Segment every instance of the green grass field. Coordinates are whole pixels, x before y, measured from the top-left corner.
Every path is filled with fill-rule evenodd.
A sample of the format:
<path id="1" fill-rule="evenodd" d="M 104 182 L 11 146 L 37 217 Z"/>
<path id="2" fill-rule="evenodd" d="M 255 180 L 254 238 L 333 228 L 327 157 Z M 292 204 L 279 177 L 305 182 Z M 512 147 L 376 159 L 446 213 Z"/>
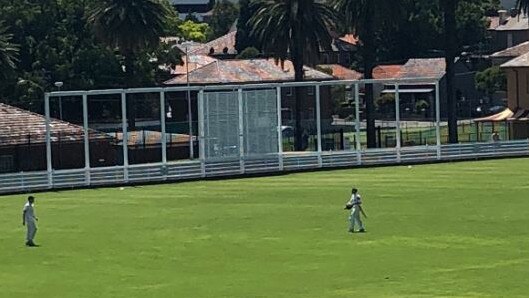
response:
<path id="1" fill-rule="evenodd" d="M 36 242 L 43 246 L 37 248 L 24 248 L 24 229 L 21 223 L 21 211 L 26 197 L 22 195 L 0 197 L 0 297 L 339 297 L 528 297 L 529 286 L 529 159 L 503 160 L 417 166 L 343 170 L 251 179 L 195 182 L 165 185 L 56 192 L 37 194 L 36 212 L 40 219 Z M 358 186 L 364 198 L 364 207 L 369 217 L 366 221 L 368 234 L 347 234 L 347 212 L 341 209 L 349 197 L 350 185 Z"/>

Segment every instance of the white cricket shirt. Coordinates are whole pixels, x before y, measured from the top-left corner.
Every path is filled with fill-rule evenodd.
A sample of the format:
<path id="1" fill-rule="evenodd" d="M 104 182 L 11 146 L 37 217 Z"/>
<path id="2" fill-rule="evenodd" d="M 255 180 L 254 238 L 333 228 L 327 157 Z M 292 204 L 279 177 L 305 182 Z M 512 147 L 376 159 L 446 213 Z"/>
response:
<path id="1" fill-rule="evenodd" d="M 26 222 L 33 222 L 35 221 L 35 217 L 33 204 L 30 204 L 28 201 L 24 206 L 23 210 Z"/>

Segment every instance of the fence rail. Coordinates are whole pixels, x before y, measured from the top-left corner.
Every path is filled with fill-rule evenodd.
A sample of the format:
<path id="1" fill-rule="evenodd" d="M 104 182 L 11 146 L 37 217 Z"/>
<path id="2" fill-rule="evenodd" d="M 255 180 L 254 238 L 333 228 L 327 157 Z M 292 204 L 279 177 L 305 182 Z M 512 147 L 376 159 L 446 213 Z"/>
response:
<path id="1" fill-rule="evenodd" d="M 466 160 L 496 157 L 506 157 L 529 156 L 529 140 L 520 140 L 489 143 L 455 144 L 438 146 L 424 146 L 383 149 L 371 149 L 360 151 L 325 151 L 320 154 L 313 152 L 274 154 L 236 158 L 195 161 L 150 164 L 83 169 L 65 170 L 53 170 L 50 175 L 47 171 L 13 173 L 0 175 L 0 194 L 24 192 L 52 189 L 60 189 L 121 184 L 175 181 L 213 177 L 227 177 L 238 176 L 242 174 L 262 174 L 326 168 L 334 168 L 376 165 L 394 165 L 410 163 L 421 163 L 437 161 Z"/>

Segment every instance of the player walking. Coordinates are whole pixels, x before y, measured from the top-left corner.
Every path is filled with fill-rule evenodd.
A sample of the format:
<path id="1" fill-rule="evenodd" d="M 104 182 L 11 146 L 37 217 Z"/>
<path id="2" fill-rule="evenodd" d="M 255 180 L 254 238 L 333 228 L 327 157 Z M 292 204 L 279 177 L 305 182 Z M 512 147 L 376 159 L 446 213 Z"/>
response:
<path id="1" fill-rule="evenodd" d="M 354 233 L 354 229 L 357 224 L 361 233 L 365 232 L 365 228 L 362 221 L 360 217 L 360 212 L 366 219 L 367 217 L 362 208 L 361 203 L 362 205 L 361 197 L 356 188 L 352 188 L 352 194 L 351 198 L 347 203 L 344 209 L 351 209 L 351 213 L 349 218 L 350 224 L 349 228 L 349 232 Z"/>
<path id="2" fill-rule="evenodd" d="M 36 221 L 39 219 L 35 216 L 34 205 L 35 198 L 32 196 L 28 196 L 28 202 L 24 205 L 22 217 L 23 221 L 23 225 L 27 226 L 26 246 L 34 247 L 36 245 L 33 240 L 37 231 Z"/>

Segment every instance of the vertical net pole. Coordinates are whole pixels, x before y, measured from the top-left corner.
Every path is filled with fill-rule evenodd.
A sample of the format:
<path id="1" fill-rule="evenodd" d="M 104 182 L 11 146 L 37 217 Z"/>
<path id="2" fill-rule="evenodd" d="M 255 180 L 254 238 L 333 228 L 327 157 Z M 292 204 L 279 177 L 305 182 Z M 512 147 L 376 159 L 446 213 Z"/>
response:
<path id="1" fill-rule="evenodd" d="M 90 149 L 89 147 L 90 145 L 88 121 L 88 98 L 87 93 L 83 93 L 82 97 L 83 115 L 83 119 L 84 141 L 84 147 L 85 169 L 85 183 L 86 185 L 90 185 Z"/>
<path id="2" fill-rule="evenodd" d="M 396 129 L 396 144 L 397 162 L 400 163 L 401 161 L 401 148 L 400 127 L 400 101 L 399 84 L 395 84 L 395 115 L 396 119 L 395 123 Z"/>
<path id="3" fill-rule="evenodd" d="M 238 97 L 238 121 L 239 143 L 239 152 L 240 168 L 240 172 L 242 175 L 245 171 L 244 156 L 244 145 L 245 139 L 244 130 L 244 126 L 243 99 L 243 90 L 239 88 L 237 93 Z"/>
<path id="4" fill-rule="evenodd" d="M 360 165 L 362 164 L 361 149 L 361 139 L 360 141 L 361 133 L 360 111 L 360 100 L 359 85 L 357 82 L 354 86 L 355 98 L 355 114 L 356 142 L 356 144 L 357 164 Z"/>
<path id="5" fill-rule="evenodd" d="M 188 122 L 189 134 L 189 145 L 190 159 L 194 159 L 194 149 L 193 128 L 193 123 L 192 108 L 191 91 L 189 88 L 189 83 L 188 85 L 187 94 L 188 112 L 188 116 L 189 124 Z"/>
<path id="6" fill-rule="evenodd" d="M 322 138 L 321 125 L 321 111 L 320 100 L 321 102 L 320 93 L 320 84 L 315 85 L 316 91 L 316 113 L 317 135 L 317 145 L 318 163 L 318 167 L 322 167 L 323 166 L 322 153 L 322 143 L 321 136 Z"/>
<path id="7" fill-rule="evenodd" d="M 166 169 L 167 163 L 167 145 L 166 124 L 166 119 L 165 121 L 166 113 L 165 105 L 166 101 L 165 96 L 165 92 L 161 91 L 159 95 L 160 95 L 160 111 L 161 131 L 161 135 L 162 157 L 162 166 L 164 170 L 164 176 L 166 176 L 165 167 Z"/>
<path id="8" fill-rule="evenodd" d="M 440 95 L 439 82 L 438 80 L 435 84 L 435 99 L 436 119 L 436 137 L 437 155 L 437 159 L 441 161 L 441 144 L 440 123 L 441 122 L 440 115 Z"/>
<path id="9" fill-rule="evenodd" d="M 198 96 L 198 112 L 199 142 L 199 156 L 201 164 L 201 176 L 204 177 L 206 176 L 205 157 L 205 141 L 204 132 L 205 134 L 204 127 L 205 123 L 203 122 L 205 121 L 204 114 L 204 90 L 200 90 Z"/>
<path id="10" fill-rule="evenodd" d="M 122 121 L 122 138 L 123 160 L 123 166 L 124 182 L 128 182 L 129 180 L 128 169 L 129 164 L 128 157 L 128 140 L 127 117 L 126 94 L 123 90 L 121 93 L 121 99 Z"/>
<path id="11" fill-rule="evenodd" d="M 46 154 L 47 166 L 48 184 L 48 188 L 52 188 L 53 186 L 53 172 L 52 159 L 51 136 L 50 113 L 50 96 L 47 92 L 45 95 L 45 112 L 46 144 Z"/>
<path id="12" fill-rule="evenodd" d="M 283 155 L 283 150 L 282 129 L 282 112 L 281 114 L 282 100 L 281 88 L 280 86 L 276 87 L 277 110 L 277 121 L 278 143 L 278 154 L 279 170 L 282 171 L 284 170 Z"/>

